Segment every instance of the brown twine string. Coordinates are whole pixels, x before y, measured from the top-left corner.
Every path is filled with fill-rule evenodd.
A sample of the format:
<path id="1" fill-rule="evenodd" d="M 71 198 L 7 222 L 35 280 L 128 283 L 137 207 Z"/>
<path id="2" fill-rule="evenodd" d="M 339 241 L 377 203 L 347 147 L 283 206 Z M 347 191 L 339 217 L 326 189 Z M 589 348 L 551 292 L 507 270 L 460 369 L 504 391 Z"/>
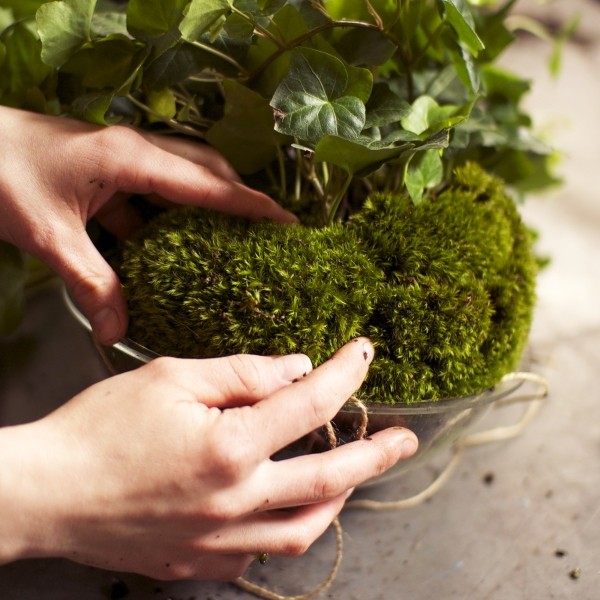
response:
<path id="1" fill-rule="evenodd" d="M 517 423 L 509 426 L 503 426 L 463 436 L 456 441 L 453 448 L 451 459 L 430 485 L 420 492 L 410 497 L 394 501 L 376 501 L 365 499 L 346 502 L 345 508 L 354 508 L 375 511 L 400 510 L 417 506 L 435 495 L 447 483 L 459 464 L 467 447 L 514 438 L 521 434 L 537 413 L 549 392 L 549 385 L 546 379 L 536 374 L 527 372 L 513 372 L 503 377 L 501 382 L 517 381 L 533 383 L 538 388 L 536 392 L 509 397 L 495 402 L 493 406 L 498 407 L 528 401 L 529 405 Z M 294 596 L 282 596 L 243 578 L 238 578 L 234 583 L 240 588 L 266 600 L 309 600 L 328 589 L 334 582 L 343 557 L 343 531 L 338 518 L 333 523 L 336 532 L 337 550 L 334 564 L 327 579 L 315 589 L 305 594 Z M 368 419 L 368 410 L 365 404 L 353 395 L 347 402 L 360 410 L 362 419 L 356 432 L 356 439 L 363 439 L 367 433 Z M 330 421 L 324 428 L 331 448 L 336 448 L 339 442 L 333 425 Z"/>
<path id="2" fill-rule="evenodd" d="M 254 583 L 242 577 L 236 579 L 233 583 L 243 590 L 251 593 L 260 598 L 267 600 L 309 600 L 327 590 L 333 583 L 337 577 L 337 573 L 341 564 L 343 553 L 343 530 L 337 517 L 332 523 L 335 530 L 337 549 L 334 563 L 330 572 L 326 580 L 317 587 L 311 591 L 300 595 L 290 596 L 283 596 L 274 592 L 269 589 Z"/>

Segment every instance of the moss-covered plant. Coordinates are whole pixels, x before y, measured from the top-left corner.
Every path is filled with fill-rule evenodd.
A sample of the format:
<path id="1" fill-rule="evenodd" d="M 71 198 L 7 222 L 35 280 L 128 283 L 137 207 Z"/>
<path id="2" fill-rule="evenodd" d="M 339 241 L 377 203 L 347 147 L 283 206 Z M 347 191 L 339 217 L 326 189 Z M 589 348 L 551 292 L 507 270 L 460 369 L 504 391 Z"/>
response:
<path id="1" fill-rule="evenodd" d="M 66 114 L 104 125 L 125 122 L 166 135 L 180 135 L 213 145 L 238 169 L 247 183 L 270 194 L 301 217 L 303 226 L 285 228 L 272 224 L 252 224 L 201 211 L 183 210 L 161 216 L 125 252 L 120 270 L 129 296 L 132 338 L 159 353 L 202 357 L 242 352 L 306 352 L 319 364 L 352 335 L 370 335 L 380 350 L 363 395 L 374 402 L 397 402 L 462 395 L 489 387 L 516 364 L 525 341 L 533 307 L 535 265 L 528 231 L 520 222 L 513 197 L 553 183 L 552 152 L 532 135 L 532 122 L 520 104 L 530 84 L 498 66 L 498 59 L 514 39 L 510 16 L 516 1 L 418 0 L 132 0 L 120 2 L 88 0 L 30 1 L 27 6 L 39 8 L 32 19 L 23 6 L 10 2 L 0 12 L 0 65 L 9 76 L 0 82 L 0 102 L 55 114 Z"/>
<path id="2" fill-rule="evenodd" d="M 219 356 L 242 352 L 280 354 L 302 350 L 318 365 L 352 336 L 369 335 L 379 351 L 360 397 L 367 401 L 393 403 L 464 395 L 490 387 L 515 366 L 525 343 L 533 310 L 536 263 L 531 246 L 531 238 L 502 182 L 472 164 L 458 169 L 451 185 L 436 197 L 415 205 L 408 197 L 386 193 L 372 194 L 361 212 L 346 222 L 321 227 L 284 227 L 268 223 L 250 223 L 196 208 L 169 212 L 156 219 L 138 240 L 127 246 L 121 268 L 131 307 L 131 337 L 145 346 L 176 356 Z"/>

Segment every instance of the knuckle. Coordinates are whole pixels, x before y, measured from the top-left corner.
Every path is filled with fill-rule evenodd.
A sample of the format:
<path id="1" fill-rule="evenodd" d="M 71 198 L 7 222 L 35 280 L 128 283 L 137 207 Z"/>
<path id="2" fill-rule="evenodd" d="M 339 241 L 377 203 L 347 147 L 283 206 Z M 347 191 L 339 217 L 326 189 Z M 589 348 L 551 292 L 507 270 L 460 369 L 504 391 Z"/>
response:
<path id="1" fill-rule="evenodd" d="M 202 507 L 202 519 L 210 521 L 219 524 L 224 524 L 232 521 L 240 517 L 243 513 L 240 506 L 237 503 L 228 501 L 217 495 L 205 501 Z"/>
<path id="2" fill-rule="evenodd" d="M 313 483 L 313 500 L 320 501 L 330 499 L 340 494 L 343 489 L 346 489 L 343 484 L 343 479 L 341 473 L 336 469 L 327 468 L 323 466 L 319 471 L 319 475 Z"/>
<path id="3" fill-rule="evenodd" d="M 179 366 L 179 360 L 175 358 L 165 356 L 156 358 L 142 368 L 149 369 L 157 379 L 166 380 L 175 379 Z"/>
<path id="4" fill-rule="evenodd" d="M 298 527 L 295 532 L 293 537 L 292 537 L 286 541 L 281 550 L 281 554 L 284 556 L 293 557 L 297 557 L 306 553 L 314 540 L 308 530 L 304 527 Z"/>
<path id="5" fill-rule="evenodd" d="M 209 467 L 212 473 L 222 481 L 233 483 L 242 480 L 249 472 L 254 463 L 254 454 L 249 444 L 245 443 L 247 437 L 244 432 L 239 432 L 239 419 L 227 421 L 230 426 L 216 427 L 210 433 L 209 445 L 211 449 L 210 463 Z"/>
<path id="6" fill-rule="evenodd" d="M 266 376 L 264 367 L 265 365 L 255 357 L 248 355 L 235 355 L 229 358 L 229 366 L 234 379 L 234 386 L 246 395 L 259 396 L 263 395 L 266 388 Z"/>

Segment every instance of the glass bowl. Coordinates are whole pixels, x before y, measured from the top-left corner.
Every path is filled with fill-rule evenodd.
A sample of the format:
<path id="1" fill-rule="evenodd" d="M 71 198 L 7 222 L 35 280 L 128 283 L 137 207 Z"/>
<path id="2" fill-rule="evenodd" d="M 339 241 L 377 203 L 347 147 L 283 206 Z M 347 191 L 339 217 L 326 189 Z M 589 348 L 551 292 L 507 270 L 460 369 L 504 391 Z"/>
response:
<path id="1" fill-rule="evenodd" d="M 441 450 L 449 447 L 470 429 L 473 424 L 495 404 L 511 395 L 523 382 L 517 378 L 509 378 L 501 381 L 495 387 L 464 397 L 416 402 L 409 405 L 393 405 L 369 403 L 363 405 L 355 400 L 348 401 L 332 421 L 330 427 L 317 430 L 281 450 L 273 458 L 277 460 L 309 453 L 323 452 L 331 448 L 333 444 L 344 444 L 389 427 L 405 427 L 413 431 L 419 439 L 419 448 L 413 457 L 400 462 L 384 474 L 367 482 L 363 486 L 387 481 L 425 463 Z M 93 342 L 101 358 L 111 373 L 118 374 L 137 368 L 160 356 L 154 352 L 127 338 L 111 346 L 103 346 L 92 336 Z M 73 316 L 91 333 L 91 326 L 63 286 L 63 293 L 66 304 Z"/>

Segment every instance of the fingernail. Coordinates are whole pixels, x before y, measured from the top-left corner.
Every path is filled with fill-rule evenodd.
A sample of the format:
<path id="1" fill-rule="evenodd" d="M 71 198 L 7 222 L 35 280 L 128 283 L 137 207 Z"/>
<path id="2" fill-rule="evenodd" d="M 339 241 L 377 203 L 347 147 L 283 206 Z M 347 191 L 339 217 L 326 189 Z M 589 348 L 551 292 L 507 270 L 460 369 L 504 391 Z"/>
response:
<path id="1" fill-rule="evenodd" d="M 373 345 L 369 342 L 364 342 L 363 345 L 363 357 L 366 362 L 369 363 L 371 362 L 374 356 L 374 349 Z"/>
<path id="2" fill-rule="evenodd" d="M 288 211 L 283 211 L 281 219 L 281 223 L 283 224 L 292 225 L 296 225 L 300 223 L 300 219 L 295 215 L 292 213 Z"/>
<path id="3" fill-rule="evenodd" d="M 413 455 L 417 451 L 418 447 L 418 443 L 416 439 L 412 437 L 406 437 L 402 443 L 402 454 L 403 458 L 407 458 Z"/>
<path id="4" fill-rule="evenodd" d="M 312 369 L 312 364 L 308 356 L 301 354 L 292 354 L 290 355 L 284 355 L 275 357 L 276 364 L 280 370 L 282 378 L 287 381 L 294 382 L 306 376 Z"/>
<path id="5" fill-rule="evenodd" d="M 109 306 L 100 310 L 97 314 L 92 317 L 91 322 L 92 328 L 97 338 L 103 343 L 109 344 L 118 341 L 120 330 L 120 324 L 118 316 L 115 310 Z"/>

